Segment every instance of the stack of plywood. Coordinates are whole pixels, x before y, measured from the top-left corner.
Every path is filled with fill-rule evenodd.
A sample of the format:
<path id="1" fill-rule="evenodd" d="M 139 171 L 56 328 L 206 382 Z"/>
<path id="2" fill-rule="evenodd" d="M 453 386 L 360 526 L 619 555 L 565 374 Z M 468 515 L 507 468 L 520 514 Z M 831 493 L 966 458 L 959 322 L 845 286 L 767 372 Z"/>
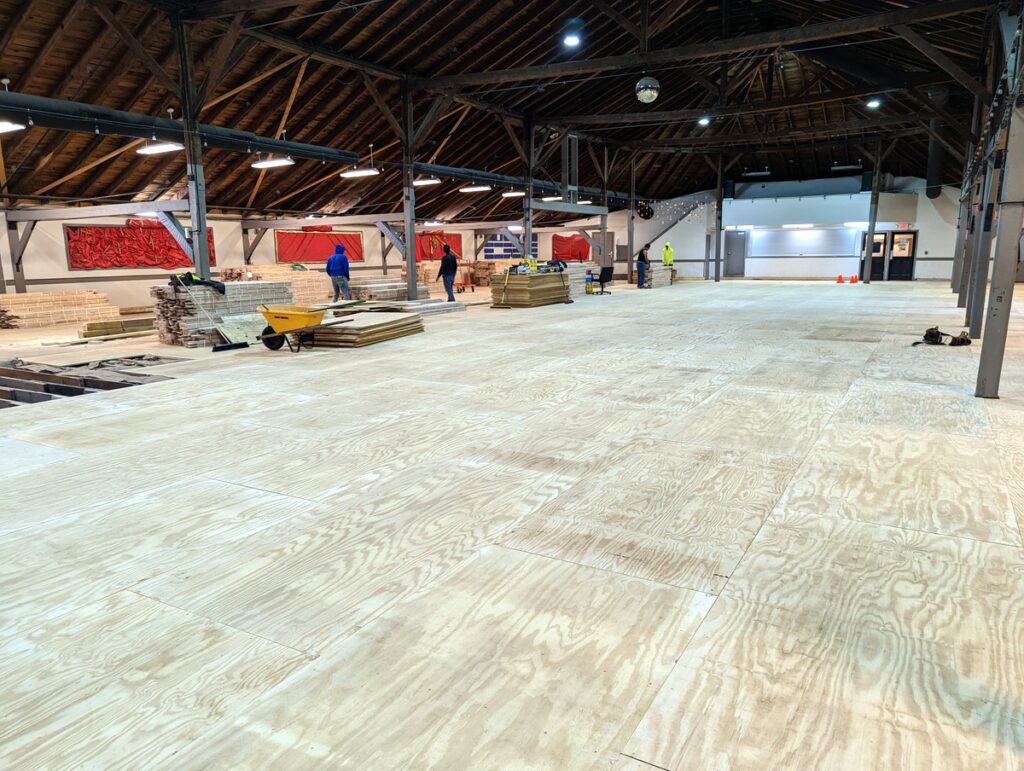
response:
<path id="1" fill-rule="evenodd" d="M 333 283 L 323 270 L 300 270 L 284 264 L 262 264 L 230 268 L 225 268 L 222 272 L 222 277 L 225 282 L 244 281 L 283 281 L 288 283 L 295 303 L 303 305 L 319 305 L 329 301 L 333 296 Z"/>
<path id="2" fill-rule="evenodd" d="M 134 332 L 154 330 L 154 316 L 140 318 L 128 319 L 122 319 L 115 321 L 87 322 L 78 334 L 78 338 L 88 338 Z"/>
<path id="3" fill-rule="evenodd" d="M 560 271 L 550 273 L 524 274 L 510 274 L 497 278 L 491 286 L 492 307 L 515 308 L 527 308 L 564 302 L 569 297 L 569 289 L 565 274 Z"/>
<path id="4" fill-rule="evenodd" d="M 566 279 L 569 285 L 569 293 L 572 298 L 578 297 L 585 294 L 586 286 L 586 276 L 588 271 L 592 271 L 595 284 L 598 280 L 600 270 L 599 266 L 593 262 L 588 261 L 586 262 L 568 262 L 565 274 Z"/>
<path id="5" fill-rule="evenodd" d="M 73 322 L 118 320 L 120 316 L 119 309 L 109 303 L 106 296 L 92 291 L 66 291 L 62 292 L 38 293 L 0 295 L 0 310 L 6 314 L 9 320 L 12 315 L 18 319 L 15 323 L 18 328 L 35 328 Z"/>
<path id="6" fill-rule="evenodd" d="M 408 292 L 406 282 L 398 278 L 383 276 L 353 277 L 350 281 L 350 286 L 352 299 L 359 300 L 369 300 L 400 301 L 408 299 Z M 418 283 L 418 299 L 429 299 L 429 288 L 427 284 Z"/>
<path id="7" fill-rule="evenodd" d="M 211 287 L 201 286 L 189 287 L 188 291 L 181 287 L 159 286 L 151 288 L 151 295 L 156 299 L 155 314 L 155 324 L 161 343 L 191 348 L 209 346 L 220 342 L 222 338 L 214 326 L 225 316 L 255 312 L 260 305 L 291 305 L 293 302 L 289 284 L 285 282 L 247 281 L 225 283 L 225 295 L 221 294 Z M 202 311 L 195 303 L 201 303 Z"/>
<path id="8" fill-rule="evenodd" d="M 423 326 L 421 317 L 415 313 L 387 312 L 355 313 L 349 320 L 332 327 L 315 331 L 314 347 L 327 347 L 348 348 L 361 347 L 405 336 L 422 332 Z"/>
<path id="9" fill-rule="evenodd" d="M 659 262 L 652 262 L 648 268 L 647 274 L 647 278 L 651 288 L 659 288 L 671 285 L 674 273 L 674 269 Z M 633 283 L 636 283 L 638 272 L 634 270 L 634 276 Z"/>

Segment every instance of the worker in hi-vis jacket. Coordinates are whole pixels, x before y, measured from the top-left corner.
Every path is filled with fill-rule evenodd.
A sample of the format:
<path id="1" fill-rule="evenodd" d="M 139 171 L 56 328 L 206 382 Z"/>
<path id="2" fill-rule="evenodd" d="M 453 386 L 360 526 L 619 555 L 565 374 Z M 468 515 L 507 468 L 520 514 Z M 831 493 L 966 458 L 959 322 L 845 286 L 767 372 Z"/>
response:
<path id="1" fill-rule="evenodd" d="M 670 242 L 665 242 L 662 252 L 662 257 L 663 265 L 668 266 L 672 266 L 674 261 L 674 251 Z"/>

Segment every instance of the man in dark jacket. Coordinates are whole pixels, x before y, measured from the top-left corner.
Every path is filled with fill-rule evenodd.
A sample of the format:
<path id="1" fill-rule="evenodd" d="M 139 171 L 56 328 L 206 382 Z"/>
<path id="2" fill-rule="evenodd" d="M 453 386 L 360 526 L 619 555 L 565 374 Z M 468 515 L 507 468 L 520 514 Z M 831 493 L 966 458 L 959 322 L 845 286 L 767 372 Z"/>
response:
<path id="1" fill-rule="evenodd" d="M 647 275 L 650 265 L 649 254 L 650 244 L 646 244 L 637 256 L 637 266 L 638 276 L 637 285 L 638 289 L 647 287 Z"/>
<path id="2" fill-rule="evenodd" d="M 349 284 L 350 270 L 349 262 L 343 245 L 337 244 L 333 255 L 327 260 L 326 271 L 332 282 L 334 289 L 333 302 L 338 302 L 339 292 L 345 300 L 350 300 Z"/>
<path id="3" fill-rule="evenodd" d="M 453 289 L 455 278 L 458 272 L 458 266 L 457 257 L 451 250 L 450 246 L 445 244 L 443 248 L 443 255 L 441 259 L 440 268 L 436 281 L 443 278 L 448 302 L 455 302 Z"/>

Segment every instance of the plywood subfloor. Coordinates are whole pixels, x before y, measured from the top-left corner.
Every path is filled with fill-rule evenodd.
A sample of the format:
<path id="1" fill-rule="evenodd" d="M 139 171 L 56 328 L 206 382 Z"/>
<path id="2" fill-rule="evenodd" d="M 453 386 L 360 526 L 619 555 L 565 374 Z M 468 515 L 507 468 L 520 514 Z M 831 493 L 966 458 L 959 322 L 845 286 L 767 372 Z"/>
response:
<path id="1" fill-rule="evenodd" d="M 910 348 L 928 325 L 954 331 L 962 316 L 941 284 L 843 285 L 788 282 L 689 283 L 648 293 L 624 292 L 533 310 L 481 310 L 426 320 L 426 333 L 354 351 L 200 353 L 158 369 L 175 380 L 0 412 L 0 683 L 0 767 L 17 768 L 698 769 L 1014 769 L 1024 763 L 1024 315 L 1015 311 L 1000 402 L 972 397 L 979 348 Z M 150 351 L 154 344 L 136 342 L 74 352 L 75 359 Z M 0 348 L 28 359 L 56 354 L 0 332 Z"/>

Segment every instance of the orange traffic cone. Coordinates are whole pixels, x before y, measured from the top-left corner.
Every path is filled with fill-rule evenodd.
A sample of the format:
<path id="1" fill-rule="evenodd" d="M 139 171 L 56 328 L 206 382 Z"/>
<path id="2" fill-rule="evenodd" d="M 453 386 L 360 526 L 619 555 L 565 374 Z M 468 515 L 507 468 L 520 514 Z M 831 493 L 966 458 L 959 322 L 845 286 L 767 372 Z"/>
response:
<path id="1" fill-rule="evenodd" d="M 845 283 L 844 280 L 842 273 L 837 276 L 836 282 L 837 284 L 841 284 Z"/>
<path id="2" fill-rule="evenodd" d="M 851 284 L 855 284 L 860 283 L 856 274 L 853 275 L 851 275 L 849 283 Z"/>

